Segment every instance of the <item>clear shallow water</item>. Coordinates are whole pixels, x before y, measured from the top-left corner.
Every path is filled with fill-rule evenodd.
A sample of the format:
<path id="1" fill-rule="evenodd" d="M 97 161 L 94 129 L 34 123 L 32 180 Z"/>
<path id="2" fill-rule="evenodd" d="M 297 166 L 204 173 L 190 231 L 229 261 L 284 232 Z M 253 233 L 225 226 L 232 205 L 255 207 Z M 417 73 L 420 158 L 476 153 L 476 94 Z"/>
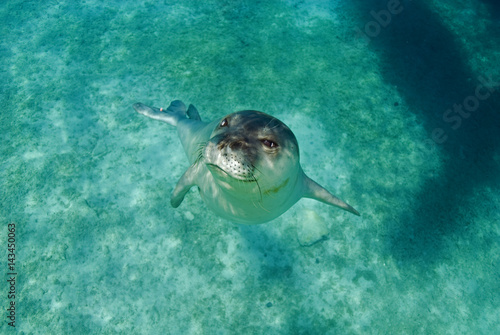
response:
<path id="1" fill-rule="evenodd" d="M 361 334 L 494 333 L 500 331 L 500 288 L 499 139 L 500 81 L 498 5 L 485 1 L 402 2 L 376 31 L 377 22 L 370 12 L 386 9 L 387 2 L 280 1 L 228 3 L 218 1 L 112 2 L 4 2 L 0 7 L 2 41 L 0 47 L 2 113 L 0 117 L 1 154 L 2 246 L 6 245 L 7 222 L 17 223 L 17 330 L 26 334 L 64 333 L 273 334 Z M 165 106 L 175 98 L 196 105 L 204 119 L 212 119 L 239 109 L 258 109 L 278 117 L 293 129 L 300 143 L 304 171 L 362 212 L 361 218 L 305 199 L 273 222 L 258 226 L 242 226 L 223 221 L 207 210 L 194 189 L 177 210 L 169 206 L 169 194 L 188 165 L 173 128 L 137 115 L 130 106 L 136 101 Z M 302 211 L 312 209 L 325 220 L 330 238 L 308 247 L 300 246 L 297 236 Z M 457 113 L 446 113 L 455 104 L 469 104 L 470 112 Z M 3 318 L 2 331 L 11 330 Z M 2 292 L 9 290 L 3 281 Z"/>

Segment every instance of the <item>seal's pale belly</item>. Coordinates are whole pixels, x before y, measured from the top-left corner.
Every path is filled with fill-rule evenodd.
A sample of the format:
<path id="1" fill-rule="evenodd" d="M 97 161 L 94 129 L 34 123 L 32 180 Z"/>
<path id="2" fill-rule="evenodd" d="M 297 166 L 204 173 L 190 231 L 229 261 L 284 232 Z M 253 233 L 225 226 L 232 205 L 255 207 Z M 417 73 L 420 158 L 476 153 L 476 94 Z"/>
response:
<path id="1" fill-rule="evenodd" d="M 280 195 L 279 191 L 273 192 L 262 192 L 261 187 L 254 182 L 237 183 L 235 188 L 228 183 L 221 186 L 217 183 L 212 174 L 207 167 L 206 172 L 199 176 L 205 180 L 200 180 L 198 185 L 203 185 L 199 187 L 201 196 L 206 205 L 214 212 L 221 217 L 233 222 L 247 224 L 258 224 L 270 221 L 281 215 L 300 199 L 299 195 L 289 192 L 287 197 Z"/>

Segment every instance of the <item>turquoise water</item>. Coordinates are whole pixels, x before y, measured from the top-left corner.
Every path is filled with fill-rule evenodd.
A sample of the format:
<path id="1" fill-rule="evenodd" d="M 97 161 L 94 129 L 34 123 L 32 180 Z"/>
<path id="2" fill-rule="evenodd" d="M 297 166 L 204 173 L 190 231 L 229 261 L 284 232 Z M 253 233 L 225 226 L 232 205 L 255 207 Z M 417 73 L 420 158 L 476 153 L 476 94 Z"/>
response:
<path id="1" fill-rule="evenodd" d="M 0 95 L 2 110 L 0 114 L 0 169 L 2 273 L 7 277 L 7 224 L 16 223 L 16 330 L 22 334 L 491 334 L 500 332 L 500 34 L 500 6 L 492 0 L 429 1 L 349 1 L 164 1 L 4 1 L 0 6 Z M 243 226 L 222 220 L 206 209 L 196 190 L 192 190 L 177 210 L 170 207 L 170 193 L 188 165 L 174 128 L 136 114 L 131 105 L 137 101 L 163 107 L 176 98 L 195 105 L 205 121 L 242 109 L 257 109 L 278 117 L 294 131 L 300 144 L 302 165 L 306 173 L 361 212 L 361 218 L 314 201 L 304 199 L 275 221 L 257 226 Z M 328 237 L 308 247 L 299 243 L 305 213 L 313 211 L 328 227 Z M 8 308 L 6 279 L 0 284 L 1 308 Z M 6 317 L 1 317 L 1 333 L 14 332 Z"/>

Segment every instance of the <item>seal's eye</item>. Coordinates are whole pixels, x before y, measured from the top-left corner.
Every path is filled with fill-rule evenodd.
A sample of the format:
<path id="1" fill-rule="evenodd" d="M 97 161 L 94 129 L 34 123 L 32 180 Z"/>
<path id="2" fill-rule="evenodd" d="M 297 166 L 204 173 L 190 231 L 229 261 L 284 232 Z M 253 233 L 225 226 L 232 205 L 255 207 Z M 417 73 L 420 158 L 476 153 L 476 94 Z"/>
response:
<path id="1" fill-rule="evenodd" d="M 227 118 L 226 118 L 222 120 L 220 124 L 220 127 L 226 127 L 228 126 L 228 122 Z"/>
<path id="2" fill-rule="evenodd" d="M 277 148 L 278 146 L 279 145 L 275 142 L 267 139 L 264 139 L 260 141 L 262 142 L 262 143 L 269 148 Z"/>

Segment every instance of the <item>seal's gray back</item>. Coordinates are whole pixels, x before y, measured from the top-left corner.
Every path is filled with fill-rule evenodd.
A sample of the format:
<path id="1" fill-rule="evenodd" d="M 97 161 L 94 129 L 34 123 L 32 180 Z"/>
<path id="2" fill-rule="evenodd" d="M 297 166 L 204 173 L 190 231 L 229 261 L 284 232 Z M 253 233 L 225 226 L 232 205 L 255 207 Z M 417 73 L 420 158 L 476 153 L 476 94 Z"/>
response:
<path id="1" fill-rule="evenodd" d="M 197 120 L 191 119 L 185 119 L 179 120 L 177 125 L 178 134 L 189 161 L 192 165 L 201 153 L 201 145 L 206 143 L 209 139 L 211 134 L 217 123 L 217 121 L 215 121 L 208 123 Z"/>

